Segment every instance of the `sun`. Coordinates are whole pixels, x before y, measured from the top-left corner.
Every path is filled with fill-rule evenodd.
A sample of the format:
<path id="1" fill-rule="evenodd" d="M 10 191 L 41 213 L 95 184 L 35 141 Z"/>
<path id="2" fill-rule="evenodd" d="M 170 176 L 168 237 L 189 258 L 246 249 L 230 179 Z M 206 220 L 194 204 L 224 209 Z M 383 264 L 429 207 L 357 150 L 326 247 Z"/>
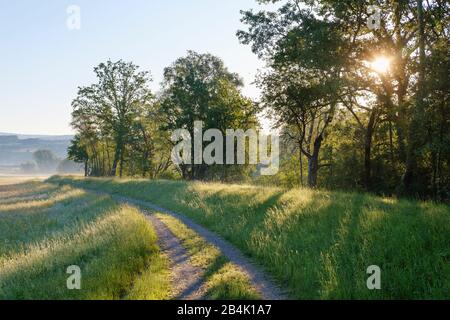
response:
<path id="1" fill-rule="evenodd" d="M 389 71 L 391 62 L 389 58 L 385 57 L 378 57 L 370 63 L 370 67 L 375 71 L 381 74 L 384 74 L 388 72 Z"/>

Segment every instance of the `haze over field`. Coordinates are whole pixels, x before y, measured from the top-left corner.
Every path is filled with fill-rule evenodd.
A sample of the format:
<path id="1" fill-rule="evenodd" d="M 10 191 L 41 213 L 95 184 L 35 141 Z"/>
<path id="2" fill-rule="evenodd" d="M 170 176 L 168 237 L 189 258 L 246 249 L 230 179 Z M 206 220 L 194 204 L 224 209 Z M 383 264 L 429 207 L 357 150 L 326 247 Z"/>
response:
<path id="1" fill-rule="evenodd" d="M 24 135 L 18 134 L 0 133 L 0 176 L 19 176 L 24 177 L 28 176 L 37 177 L 43 176 L 46 177 L 57 172 L 62 173 L 77 173 L 81 171 L 81 166 L 68 159 L 68 148 L 73 137 L 69 135 L 60 136 L 42 135 Z"/>
<path id="2" fill-rule="evenodd" d="M 40 149 L 45 149 L 50 150 L 57 156 L 63 159 L 67 157 L 67 149 L 72 138 L 72 136 L 50 136 L 28 135 L 20 135 L 8 134 L 0 134 L 0 166 L 18 166 L 22 163 L 33 160 L 33 152 L 34 152 Z"/>

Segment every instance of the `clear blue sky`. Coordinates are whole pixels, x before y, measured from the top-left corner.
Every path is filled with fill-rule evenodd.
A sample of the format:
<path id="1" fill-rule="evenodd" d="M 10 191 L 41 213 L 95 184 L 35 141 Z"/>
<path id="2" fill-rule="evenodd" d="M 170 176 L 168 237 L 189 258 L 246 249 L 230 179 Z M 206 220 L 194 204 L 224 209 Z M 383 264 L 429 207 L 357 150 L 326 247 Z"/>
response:
<path id="1" fill-rule="evenodd" d="M 235 35 L 237 30 L 244 27 L 240 22 L 239 9 L 259 8 L 254 0 L 48 0 L 0 0 L 0 132 L 10 132 L 30 134 L 73 134 L 69 125 L 71 108 L 70 103 L 76 94 L 78 86 L 88 85 L 94 81 L 93 67 L 107 59 L 132 61 L 152 73 L 154 80 L 152 88 L 156 91 L 162 78 L 163 69 L 179 57 L 185 55 L 187 50 L 212 53 L 222 58 L 231 71 L 237 72 L 245 79 L 244 93 L 253 98 L 258 97 L 258 90 L 251 84 L 258 68 L 263 66 L 248 46 L 241 45 Z M 81 10 L 81 30 L 69 30 L 66 25 L 68 15 L 66 11 L 69 5 L 78 5 Z"/>

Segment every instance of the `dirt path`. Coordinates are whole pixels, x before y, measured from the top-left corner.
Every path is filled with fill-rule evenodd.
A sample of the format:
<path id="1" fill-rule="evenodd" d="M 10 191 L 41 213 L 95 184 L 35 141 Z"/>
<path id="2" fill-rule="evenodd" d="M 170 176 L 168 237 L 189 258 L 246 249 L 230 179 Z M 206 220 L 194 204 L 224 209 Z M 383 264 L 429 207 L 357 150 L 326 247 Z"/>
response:
<path id="1" fill-rule="evenodd" d="M 198 300 L 203 298 L 205 294 L 205 288 L 202 287 L 203 281 L 203 271 L 201 268 L 195 267 L 191 264 L 189 255 L 179 239 L 169 230 L 165 224 L 149 212 L 144 211 L 154 227 L 158 237 L 158 242 L 163 252 L 167 254 L 170 260 L 172 275 L 172 297 L 178 300 Z"/>
<path id="2" fill-rule="evenodd" d="M 160 207 L 149 202 L 108 194 L 119 201 L 145 208 L 149 208 L 156 211 L 167 214 L 179 220 L 196 232 L 207 241 L 215 246 L 233 263 L 238 266 L 241 270 L 247 274 L 253 286 L 261 295 L 266 300 L 285 300 L 289 298 L 272 280 L 238 250 L 232 245 L 215 234 L 194 222 L 185 216 Z M 149 218 L 155 227 L 161 242 L 160 245 L 167 253 L 172 262 L 174 283 L 177 290 L 176 297 L 182 299 L 199 299 L 203 297 L 204 293 L 204 289 L 202 286 L 202 273 L 200 269 L 193 267 L 189 260 L 189 255 L 179 239 L 173 235 L 163 222 L 147 212 Z"/>

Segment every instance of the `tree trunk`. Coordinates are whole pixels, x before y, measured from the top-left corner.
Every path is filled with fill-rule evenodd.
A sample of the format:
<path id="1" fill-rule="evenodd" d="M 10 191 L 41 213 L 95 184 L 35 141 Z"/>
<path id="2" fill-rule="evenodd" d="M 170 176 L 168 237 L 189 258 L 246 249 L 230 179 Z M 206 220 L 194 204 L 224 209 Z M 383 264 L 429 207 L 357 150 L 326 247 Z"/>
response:
<path id="1" fill-rule="evenodd" d="M 118 162 L 119 162 L 120 157 L 118 150 L 117 152 L 116 150 L 114 159 L 113 164 L 111 170 L 110 176 L 115 177 L 116 175 Z"/>
<path id="2" fill-rule="evenodd" d="M 323 139 L 323 138 L 320 134 L 316 139 L 314 143 L 313 154 L 309 157 L 308 158 L 308 186 L 311 188 L 316 188 L 317 186 L 317 179 L 319 167 L 319 154 Z"/>
<path id="3" fill-rule="evenodd" d="M 121 179 L 123 175 L 123 168 L 124 158 L 124 154 L 123 149 L 120 153 L 120 168 L 119 175 Z"/>
<path id="4" fill-rule="evenodd" d="M 111 170 L 110 176 L 115 177 L 117 172 L 117 168 L 120 160 L 121 158 L 121 154 L 122 144 L 123 143 L 119 142 L 116 144 L 116 148 L 114 156 L 113 164 Z"/>
<path id="5" fill-rule="evenodd" d="M 406 66 L 403 58 L 403 54 L 405 43 L 401 32 L 402 28 L 402 24 L 401 20 L 406 4 L 400 1 L 395 7 L 395 22 L 396 44 L 396 52 L 397 66 L 399 70 L 396 79 L 398 83 L 397 96 L 398 106 L 396 116 L 395 113 L 395 108 L 391 108 L 390 121 L 395 120 L 397 134 L 398 152 L 398 159 L 404 163 L 406 160 L 406 155 L 405 134 L 407 125 L 405 119 L 407 112 L 405 105 L 405 98 L 407 94 L 407 88 L 408 86 L 406 78 Z"/>
<path id="6" fill-rule="evenodd" d="M 304 186 L 303 169 L 303 153 L 302 155 L 301 145 L 299 148 L 299 162 L 300 178 L 300 186 L 302 187 Z"/>
<path id="7" fill-rule="evenodd" d="M 417 11 L 419 35 L 418 37 L 419 41 L 419 67 L 418 88 L 417 97 L 413 112 L 411 123 L 409 130 L 409 141 L 406 165 L 406 170 L 403 179 L 404 194 L 411 196 L 415 195 L 417 190 L 414 191 L 417 177 L 417 168 L 418 154 L 419 150 L 422 146 L 421 142 L 422 138 L 422 129 L 424 117 L 424 109 L 425 89 L 424 85 L 425 77 L 425 34 L 423 16 L 423 7 L 422 0 L 417 0 Z"/>
<path id="8" fill-rule="evenodd" d="M 149 169 L 147 165 L 148 154 L 147 150 L 146 152 L 144 152 L 142 159 L 142 165 L 141 163 L 142 169 L 142 178 L 145 178 L 146 176 L 147 171 L 149 171 Z"/>
<path id="9" fill-rule="evenodd" d="M 394 149 L 393 136 L 393 132 L 392 123 L 393 122 L 389 121 L 389 147 L 390 161 L 392 166 L 394 166 Z"/>
<path id="10" fill-rule="evenodd" d="M 311 188 L 315 188 L 317 187 L 317 183 L 318 163 L 318 158 L 314 156 L 308 159 L 308 186 Z"/>
<path id="11" fill-rule="evenodd" d="M 376 111 L 372 111 L 366 131 L 365 141 L 364 154 L 364 185 L 366 190 L 369 191 L 371 190 L 372 186 L 371 157 L 371 153 L 373 136 L 374 128 L 376 117 Z"/>

